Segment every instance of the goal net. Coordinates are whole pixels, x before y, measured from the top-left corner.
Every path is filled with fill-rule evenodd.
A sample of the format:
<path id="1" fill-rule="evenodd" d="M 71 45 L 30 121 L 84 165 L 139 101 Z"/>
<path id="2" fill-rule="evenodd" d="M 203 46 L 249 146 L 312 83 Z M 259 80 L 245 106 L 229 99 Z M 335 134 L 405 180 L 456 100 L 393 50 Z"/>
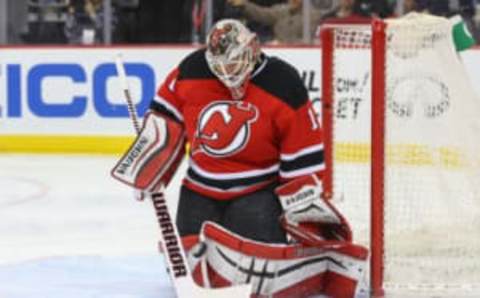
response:
<path id="1" fill-rule="evenodd" d="M 480 297 L 480 99 L 474 93 L 453 43 L 451 23 L 448 19 L 420 14 L 411 14 L 402 18 L 383 21 L 376 20 L 370 25 L 326 25 L 322 30 L 322 80 L 323 120 L 326 136 L 326 159 L 330 174 L 326 182 L 326 188 L 352 225 L 355 241 L 368 246 L 371 250 L 370 283 L 374 296 L 381 297 L 385 291 L 387 297 Z"/>

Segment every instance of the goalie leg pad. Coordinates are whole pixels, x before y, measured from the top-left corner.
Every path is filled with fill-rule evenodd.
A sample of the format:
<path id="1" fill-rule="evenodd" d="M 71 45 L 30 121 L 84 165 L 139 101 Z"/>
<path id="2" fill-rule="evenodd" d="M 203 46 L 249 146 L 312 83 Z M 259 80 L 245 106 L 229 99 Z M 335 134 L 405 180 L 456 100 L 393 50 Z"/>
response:
<path id="1" fill-rule="evenodd" d="M 347 242 L 344 242 L 342 247 L 307 247 L 301 244 L 271 244 L 250 240 L 234 234 L 214 223 L 206 222 L 203 227 L 200 239 L 205 245 L 204 254 L 197 263 L 191 265 L 197 281 L 204 286 L 211 287 L 222 287 L 248 283 L 252 284 L 252 298 L 268 297 L 279 298 L 303 298 L 315 295 L 328 295 L 332 297 L 350 298 L 361 297 L 360 293 L 367 293 L 367 286 L 364 282 L 366 261 L 368 257 L 367 250 Z"/>
<path id="2" fill-rule="evenodd" d="M 145 117 L 144 124 L 140 132 L 134 142 L 112 170 L 111 175 L 118 180 L 139 190 L 152 192 L 156 190 L 161 184 L 166 186 L 172 177 L 184 155 L 185 151 L 185 134 L 182 125 L 162 115 L 150 112 Z"/>

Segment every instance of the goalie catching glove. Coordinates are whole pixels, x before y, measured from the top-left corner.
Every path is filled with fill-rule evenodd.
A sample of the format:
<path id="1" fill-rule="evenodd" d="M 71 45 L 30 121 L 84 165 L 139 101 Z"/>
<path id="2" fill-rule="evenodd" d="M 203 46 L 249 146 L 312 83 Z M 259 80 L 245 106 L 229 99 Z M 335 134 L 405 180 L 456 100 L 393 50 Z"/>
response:
<path id="1" fill-rule="evenodd" d="M 179 165 L 185 153 L 185 134 L 182 125 L 175 121 L 165 116 L 155 113 L 150 112 L 146 116 L 141 130 L 134 142 L 112 170 L 111 175 L 118 180 L 142 192 L 154 192 L 160 189 L 160 187 L 168 184 Z"/>

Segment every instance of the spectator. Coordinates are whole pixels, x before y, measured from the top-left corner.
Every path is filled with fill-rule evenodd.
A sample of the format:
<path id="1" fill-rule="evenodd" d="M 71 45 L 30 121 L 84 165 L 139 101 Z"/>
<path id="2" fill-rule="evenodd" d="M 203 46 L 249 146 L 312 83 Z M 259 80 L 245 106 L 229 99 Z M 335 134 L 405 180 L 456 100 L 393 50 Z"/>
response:
<path id="1" fill-rule="evenodd" d="M 282 43 L 297 44 L 303 42 L 303 13 L 302 0 L 289 0 L 288 3 L 282 4 L 276 4 L 269 7 L 266 7 L 255 4 L 248 0 L 227 0 L 229 4 L 240 9 L 247 19 L 254 20 L 258 22 L 272 27 L 274 35 L 272 43 Z M 312 7 L 310 14 L 310 37 L 314 33 L 323 16 L 326 11 Z"/>
<path id="2" fill-rule="evenodd" d="M 476 17 L 476 7 L 477 5 L 475 0 L 458 0 L 458 7 L 453 9 L 452 13 L 459 14 L 465 23 L 468 29 L 472 34 L 474 39 L 477 44 L 480 42 L 480 29 L 475 21 Z"/>
<path id="3" fill-rule="evenodd" d="M 186 0 L 183 9 L 182 32 L 182 41 L 190 41 L 195 44 L 201 43 L 206 38 L 206 31 L 208 31 L 207 24 L 207 4 L 205 0 Z M 213 11 L 211 12 L 212 22 L 213 23 L 228 15 L 232 16 L 228 10 L 224 0 L 212 0 L 212 5 Z"/>
<path id="4" fill-rule="evenodd" d="M 416 0 L 403 0 L 403 5 L 402 14 L 407 14 L 411 12 L 419 12 L 424 8 L 420 6 L 418 1 Z"/>
<path id="5" fill-rule="evenodd" d="M 395 1 L 385 0 L 355 0 L 353 9 L 355 13 L 361 16 L 366 17 L 377 17 L 384 18 L 392 15 L 394 10 L 395 5 Z"/>
<path id="6" fill-rule="evenodd" d="M 404 0 L 403 9 L 404 14 L 415 11 L 418 12 L 424 12 L 445 17 L 451 17 L 456 15 L 460 15 L 468 30 L 477 44 L 480 40 L 480 31 L 475 22 L 476 6 L 476 0 L 459 0 L 455 2 L 446 0 Z"/>
<path id="7" fill-rule="evenodd" d="M 240 19 L 244 20 L 248 27 L 256 33 L 262 43 L 270 41 L 274 39 L 273 27 L 251 19 L 246 19 L 242 8 L 226 4 L 225 8 L 225 12 L 224 16 L 228 18 Z M 266 7 L 270 7 L 277 4 L 285 3 L 285 0 L 251 0 L 249 1 L 260 6 Z M 319 0 L 327 2 L 329 2 L 325 0 Z M 311 1 L 317 1 L 313 0 Z"/>
<path id="8" fill-rule="evenodd" d="M 429 1 L 425 1 L 427 7 L 425 8 L 429 11 L 428 12 L 434 15 L 440 16 L 447 17 L 451 14 L 449 4 L 449 0 L 427 0 Z"/>
<path id="9" fill-rule="evenodd" d="M 412 12 L 424 12 L 433 14 L 438 15 L 447 15 L 449 6 L 448 5 L 448 0 L 436 0 L 437 2 L 432 1 L 428 0 L 403 0 L 403 15 Z"/>
<path id="10" fill-rule="evenodd" d="M 317 28 L 316 35 L 316 40 L 320 42 L 321 27 L 326 24 L 371 24 L 371 17 L 384 17 L 392 15 L 394 7 L 397 3 L 390 1 L 391 2 L 375 0 L 340 0 L 339 5 L 324 16 L 324 18 Z"/>
<path id="11" fill-rule="evenodd" d="M 474 19 L 476 12 L 477 0 L 455 0 L 457 1 L 449 0 L 403 0 L 403 15 L 413 11 L 420 12 L 427 12 L 431 14 L 440 16 L 449 17 L 453 15 L 457 14 L 461 15 L 463 19 L 469 18 Z"/>
<path id="12" fill-rule="evenodd" d="M 365 15 L 370 14 L 365 11 L 366 9 L 362 7 L 354 0 L 340 0 L 339 5 L 329 12 L 324 15 L 324 19 L 322 20 L 322 24 L 327 23 L 367 23 L 371 20 Z M 360 11 L 360 8 L 364 9 Z"/>
<path id="13" fill-rule="evenodd" d="M 339 5 L 324 15 L 324 19 L 337 18 L 344 18 L 352 16 L 354 11 L 353 12 L 354 4 L 355 0 L 340 0 Z"/>
<path id="14" fill-rule="evenodd" d="M 339 21 L 345 23 L 351 22 L 354 23 L 364 23 L 368 22 L 368 19 L 372 17 L 380 17 L 384 18 L 393 14 L 393 10 L 396 3 L 391 1 L 383 0 L 340 0 L 339 5 L 334 9 L 325 15 L 325 20 L 329 19 L 328 23 L 334 20 L 332 19 L 336 19 L 335 23 Z"/>
<path id="15" fill-rule="evenodd" d="M 103 0 L 75 0 L 70 2 L 68 16 L 65 25 L 65 33 L 70 44 L 84 44 L 103 43 L 103 31 L 105 16 L 103 9 Z"/>
<path id="16" fill-rule="evenodd" d="M 65 43 L 66 39 L 63 28 L 64 28 L 67 15 L 68 0 L 30 0 L 28 3 L 28 32 L 24 37 L 26 42 L 33 43 Z"/>

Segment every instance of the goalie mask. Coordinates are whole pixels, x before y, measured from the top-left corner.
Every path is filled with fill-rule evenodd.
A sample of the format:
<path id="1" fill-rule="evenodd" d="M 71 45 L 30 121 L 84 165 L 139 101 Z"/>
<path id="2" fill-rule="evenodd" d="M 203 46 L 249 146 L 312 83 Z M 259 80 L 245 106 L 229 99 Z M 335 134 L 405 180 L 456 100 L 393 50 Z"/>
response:
<path id="1" fill-rule="evenodd" d="M 229 88 L 234 99 L 240 99 L 244 96 L 248 82 L 249 77 L 259 57 L 260 52 L 258 39 L 256 35 L 248 30 L 241 22 L 231 19 L 226 19 L 216 23 L 207 36 L 207 45 L 206 58 L 209 68 L 224 85 Z"/>

